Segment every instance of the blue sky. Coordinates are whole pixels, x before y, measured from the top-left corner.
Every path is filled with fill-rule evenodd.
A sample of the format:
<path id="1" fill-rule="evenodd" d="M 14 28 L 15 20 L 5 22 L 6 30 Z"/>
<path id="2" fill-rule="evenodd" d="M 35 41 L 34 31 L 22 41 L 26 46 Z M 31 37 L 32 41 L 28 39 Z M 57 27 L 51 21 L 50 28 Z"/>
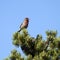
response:
<path id="1" fill-rule="evenodd" d="M 60 23 L 60 0 L 0 0 L 0 60 L 4 60 L 2 59 L 6 57 L 10 54 L 10 51 L 14 49 L 14 48 L 18 50 L 22 55 L 23 57 L 24 55 L 21 50 L 20 48 L 16 48 L 13 44 L 12 46 L 12 37 L 13 33 L 17 31 L 18 30 L 20 25 L 23 21 L 23 20 L 25 17 L 29 17 L 30 19 L 29 28 L 28 26 L 28 31 L 31 36 L 36 37 L 37 34 L 41 34 L 43 37 L 44 39 L 46 36 L 45 31 L 48 30 L 57 30 L 58 32 L 58 37 L 60 34 L 60 25 L 59 27 Z"/>

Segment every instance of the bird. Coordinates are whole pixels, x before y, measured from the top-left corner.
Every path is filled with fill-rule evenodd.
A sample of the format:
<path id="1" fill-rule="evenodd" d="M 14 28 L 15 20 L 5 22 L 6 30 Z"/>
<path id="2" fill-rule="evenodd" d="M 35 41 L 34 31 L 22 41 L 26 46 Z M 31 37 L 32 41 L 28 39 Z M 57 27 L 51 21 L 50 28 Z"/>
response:
<path id="1" fill-rule="evenodd" d="M 25 18 L 23 22 L 20 26 L 20 30 L 17 32 L 19 32 L 24 28 L 28 29 L 27 28 L 29 23 L 29 18 Z"/>

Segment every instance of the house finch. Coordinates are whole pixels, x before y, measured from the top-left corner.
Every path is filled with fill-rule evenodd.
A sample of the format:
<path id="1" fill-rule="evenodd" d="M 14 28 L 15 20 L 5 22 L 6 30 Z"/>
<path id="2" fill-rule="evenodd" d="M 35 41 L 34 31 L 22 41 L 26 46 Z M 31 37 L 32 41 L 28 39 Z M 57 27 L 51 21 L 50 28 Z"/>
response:
<path id="1" fill-rule="evenodd" d="M 20 26 L 20 30 L 17 32 L 20 32 L 23 28 L 27 28 L 29 23 L 29 18 L 25 18 L 23 22 Z"/>

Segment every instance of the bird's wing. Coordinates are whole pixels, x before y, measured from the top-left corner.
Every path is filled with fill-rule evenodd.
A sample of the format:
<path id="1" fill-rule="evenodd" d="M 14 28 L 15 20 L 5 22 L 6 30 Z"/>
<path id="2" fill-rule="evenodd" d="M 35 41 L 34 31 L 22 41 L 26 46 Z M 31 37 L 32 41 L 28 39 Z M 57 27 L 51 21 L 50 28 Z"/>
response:
<path id="1" fill-rule="evenodd" d="M 22 23 L 19 28 L 21 29 L 17 32 L 20 32 L 22 27 Z"/>
<path id="2" fill-rule="evenodd" d="M 22 27 L 22 23 L 21 22 L 20 29 Z"/>

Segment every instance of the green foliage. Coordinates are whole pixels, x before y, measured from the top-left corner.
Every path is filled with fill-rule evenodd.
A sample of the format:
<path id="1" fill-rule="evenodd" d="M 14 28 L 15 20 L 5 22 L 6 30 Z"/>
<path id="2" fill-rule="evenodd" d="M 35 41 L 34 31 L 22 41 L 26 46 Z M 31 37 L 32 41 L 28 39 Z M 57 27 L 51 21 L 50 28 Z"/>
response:
<path id="1" fill-rule="evenodd" d="M 16 47 L 21 47 L 22 51 L 26 54 L 27 58 L 26 60 L 59 60 L 60 58 L 60 37 L 57 37 L 57 31 L 46 31 L 47 39 L 45 40 L 42 39 L 42 35 L 39 34 L 35 37 L 37 38 L 32 37 L 29 35 L 27 30 L 26 29 L 22 29 L 22 31 L 20 32 L 15 32 L 13 35 L 13 40 L 12 41 L 13 45 L 18 46 Z M 9 58 L 5 59 L 7 60 L 11 59 L 12 60 L 23 60 L 25 59 L 21 57 L 20 52 L 19 54 L 16 50 L 12 50 L 14 51 L 11 51 L 11 56 L 10 54 Z"/>
<path id="2" fill-rule="evenodd" d="M 16 51 L 15 49 L 11 51 L 11 53 L 8 58 L 4 59 L 7 60 L 24 60 L 24 57 L 23 59 L 18 51 L 17 53 L 17 49 Z"/>

